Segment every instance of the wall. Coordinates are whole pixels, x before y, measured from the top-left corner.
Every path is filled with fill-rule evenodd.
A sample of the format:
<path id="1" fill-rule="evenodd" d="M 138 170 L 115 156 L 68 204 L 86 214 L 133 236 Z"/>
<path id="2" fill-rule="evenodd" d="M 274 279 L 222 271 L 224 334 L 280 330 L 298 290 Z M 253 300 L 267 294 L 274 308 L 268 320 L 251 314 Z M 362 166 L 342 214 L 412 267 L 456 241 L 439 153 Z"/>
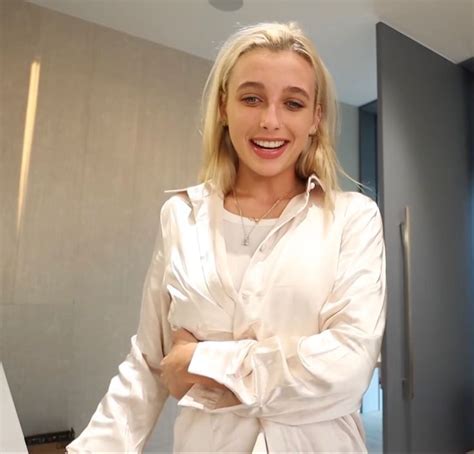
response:
<path id="1" fill-rule="evenodd" d="M 340 103 L 341 129 L 341 133 L 338 139 L 337 150 L 339 159 L 342 166 L 346 173 L 354 179 L 359 181 L 359 117 L 358 108 L 347 104 Z M 357 186 L 352 182 L 346 178 L 341 176 L 340 180 L 341 188 L 347 191 L 358 191 Z"/>
<path id="2" fill-rule="evenodd" d="M 208 61 L 17 0 L 0 0 L 0 207 L 0 353 L 25 435 L 74 428 L 78 433 L 84 428 L 129 348 L 129 341 L 137 326 L 142 285 L 156 235 L 160 207 L 165 198 L 164 189 L 184 186 L 195 182 L 200 160 L 198 126 L 198 111 L 201 91 L 210 66 Z M 342 161 L 351 175 L 358 177 L 356 108 L 343 106 Z M 176 411 L 173 401 L 169 401 L 152 441 L 153 450 L 168 449 L 171 443 L 173 417 Z"/>
<path id="3" fill-rule="evenodd" d="M 199 58 L 19 1 L 1 0 L 0 5 L 0 52 L 2 77 L 0 81 L 1 173 L 1 305 L 0 352 L 25 435 L 74 427 L 78 432 L 84 427 L 129 347 L 129 340 L 137 325 L 142 283 L 151 256 L 164 189 L 195 183 L 199 162 L 198 109 L 201 91 L 211 63 Z M 33 86 L 30 91 L 31 64 L 39 61 L 39 79 L 36 111 L 34 115 Z M 34 128 L 28 169 L 28 130 Z"/>
<path id="4" fill-rule="evenodd" d="M 474 324 L 474 58 L 470 58 L 464 65 L 467 71 L 465 71 L 466 83 L 466 98 L 468 106 L 469 130 L 470 166 L 470 281 L 469 285 L 470 295 L 470 303 L 469 318 Z M 471 344 L 469 354 L 468 363 L 470 366 L 471 402 L 469 402 L 469 408 L 474 408 L 474 345 Z M 474 447 L 474 426 L 471 425 L 470 434 L 470 446 Z"/>

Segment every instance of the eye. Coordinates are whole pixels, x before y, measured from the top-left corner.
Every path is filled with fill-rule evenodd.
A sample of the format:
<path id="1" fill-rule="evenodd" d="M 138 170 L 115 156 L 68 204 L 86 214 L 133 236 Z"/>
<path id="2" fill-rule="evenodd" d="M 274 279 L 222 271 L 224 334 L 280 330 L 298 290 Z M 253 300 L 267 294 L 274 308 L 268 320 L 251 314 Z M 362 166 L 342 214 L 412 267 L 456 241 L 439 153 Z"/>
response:
<path id="1" fill-rule="evenodd" d="M 290 110 L 299 110 L 305 107 L 303 103 L 301 101 L 293 100 L 289 100 L 285 103 Z"/>
<path id="2" fill-rule="evenodd" d="M 253 106 L 257 105 L 260 101 L 260 99 L 256 96 L 249 95 L 242 98 L 242 102 L 247 105 L 252 106 Z"/>

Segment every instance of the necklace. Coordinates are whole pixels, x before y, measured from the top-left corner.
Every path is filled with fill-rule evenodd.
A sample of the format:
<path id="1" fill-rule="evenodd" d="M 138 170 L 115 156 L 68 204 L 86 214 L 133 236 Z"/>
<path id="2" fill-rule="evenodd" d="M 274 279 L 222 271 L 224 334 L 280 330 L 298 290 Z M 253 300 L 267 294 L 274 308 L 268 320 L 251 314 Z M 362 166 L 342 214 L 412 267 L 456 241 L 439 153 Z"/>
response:
<path id="1" fill-rule="evenodd" d="M 255 223 L 247 233 L 246 231 L 243 218 L 242 210 L 236 194 L 233 187 L 232 192 L 235 204 L 239 212 L 239 217 L 240 215 L 243 234 L 242 245 L 245 246 L 249 246 L 250 236 L 261 220 L 265 219 L 278 204 L 285 198 L 287 198 L 292 191 L 282 197 L 277 199 L 267 212 L 263 216 L 259 218 L 254 218 L 256 217 L 251 218 Z M 278 221 L 277 217 L 276 223 Z"/>

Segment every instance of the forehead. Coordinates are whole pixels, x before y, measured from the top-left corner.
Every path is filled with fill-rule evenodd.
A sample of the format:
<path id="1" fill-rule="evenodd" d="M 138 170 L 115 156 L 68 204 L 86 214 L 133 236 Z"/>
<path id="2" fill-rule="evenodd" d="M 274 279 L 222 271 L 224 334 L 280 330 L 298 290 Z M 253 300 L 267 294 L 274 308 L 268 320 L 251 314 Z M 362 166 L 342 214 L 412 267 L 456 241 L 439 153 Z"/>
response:
<path id="1" fill-rule="evenodd" d="M 302 56 L 292 51 L 287 50 L 283 51 L 273 51 L 265 49 L 257 49 L 247 52 L 239 57 L 232 70 L 229 79 L 229 89 L 235 89 L 243 83 L 249 81 L 262 83 L 265 87 L 270 86 L 300 86 L 310 92 L 314 92 L 316 83 L 314 70 L 311 64 Z"/>

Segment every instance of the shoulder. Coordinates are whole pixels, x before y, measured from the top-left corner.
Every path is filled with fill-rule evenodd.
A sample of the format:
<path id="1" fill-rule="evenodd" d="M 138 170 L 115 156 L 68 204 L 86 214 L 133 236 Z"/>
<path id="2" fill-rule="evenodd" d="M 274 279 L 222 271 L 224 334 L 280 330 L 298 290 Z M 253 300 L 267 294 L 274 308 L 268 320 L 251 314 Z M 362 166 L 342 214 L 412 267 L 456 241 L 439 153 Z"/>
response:
<path id="1" fill-rule="evenodd" d="M 363 228 L 363 226 L 368 227 L 369 225 L 374 227 L 378 230 L 381 228 L 382 224 L 381 214 L 378 206 L 374 200 L 364 194 L 356 192 L 347 192 L 339 191 L 335 193 L 335 218 L 340 220 L 344 225 L 344 229 L 353 229 L 358 227 Z"/>
<path id="2" fill-rule="evenodd" d="M 163 204 L 161 210 L 161 215 L 162 219 L 174 214 L 188 213 L 192 211 L 193 207 L 201 203 L 209 196 L 212 190 L 212 186 L 206 182 L 200 184 L 179 189 L 166 190 L 165 193 L 169 195 L 169 196 Z"/>
<path id="3" fill-rule="evenodd" d="M 174 192 L 166 199 L 161 208 L 161 217 L 166 216 L 177 210 L 187 209 L 186 207 L 190 209 L 192 206 L 186 191 Z"/>
<path id="4" fill-rule="evenodd" d="M 349 215 L 355 212 L 361 211 L 379 211 L 378 206 L 374 200 L 367 196 L 363 194 L 358 192 L 342 191 L 336 191 L 334 197 L 334 202 L 335 206 L 336 214 L 340 214 Z"/>

